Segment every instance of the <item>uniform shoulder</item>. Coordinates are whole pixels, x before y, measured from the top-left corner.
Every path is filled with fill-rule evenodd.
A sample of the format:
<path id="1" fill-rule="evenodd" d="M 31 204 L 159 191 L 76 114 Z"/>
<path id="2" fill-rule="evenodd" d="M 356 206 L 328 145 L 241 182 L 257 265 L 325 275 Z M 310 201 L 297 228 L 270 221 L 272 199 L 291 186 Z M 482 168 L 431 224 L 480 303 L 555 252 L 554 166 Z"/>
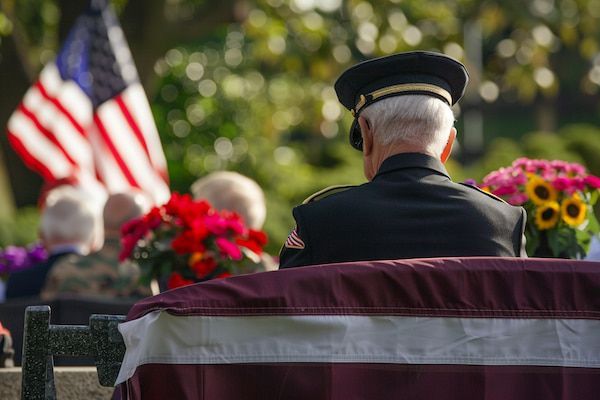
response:
<path id="1" fill-rule="evenodd" d="M 458 183 L 463 186 L 471 189 L 483 194 L 495 200 L 503 203 L 508 204 L 506 201 L 499 197 L 489 192 L 483 190 L 476 186 L 470 184 L 464 183 Z"/>
<path id="2" fill-rule="evenodd" d="M 315 202 L 335 194 L 339 193 L 344 192 L 357 186 L 355 185 L 335 185 L 323 189 L 311 195 L 305 199 L 302 203 L 303 205 Z"/>

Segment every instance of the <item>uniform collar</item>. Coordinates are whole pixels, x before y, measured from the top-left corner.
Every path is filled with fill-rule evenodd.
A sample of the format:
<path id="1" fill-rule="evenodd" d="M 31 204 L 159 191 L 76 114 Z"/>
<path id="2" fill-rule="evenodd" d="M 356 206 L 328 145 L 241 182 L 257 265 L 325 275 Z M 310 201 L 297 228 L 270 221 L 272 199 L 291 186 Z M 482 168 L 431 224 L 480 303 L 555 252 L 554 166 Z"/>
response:
<path id="1" fill-rule="evenodd" d="M 450 178 L 443 164 L 437 159 L 428 155 L 420 153 L 401 153 L 392 156 L 384 160 L 377 173 L 373 179 L 376 179 L 380 175 L 401 169 L 414 168 L 421 168 L 428 169 Z"/>

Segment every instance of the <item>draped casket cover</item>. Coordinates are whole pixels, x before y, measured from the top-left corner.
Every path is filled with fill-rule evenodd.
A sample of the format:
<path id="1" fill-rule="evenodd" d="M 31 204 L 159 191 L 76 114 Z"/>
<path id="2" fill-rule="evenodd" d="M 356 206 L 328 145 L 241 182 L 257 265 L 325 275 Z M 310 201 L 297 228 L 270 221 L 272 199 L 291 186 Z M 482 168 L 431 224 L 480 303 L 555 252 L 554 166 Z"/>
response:
<path id="1" fill-rule="evenodd" d="M 488 258 L 450 258 L 346 263 L 297 268 L 210 281 L 177 289 L 140 301 L 131 309 L 126 322 L 119 326 L 127 348 L 117 383 L 125 399 L 392 399 L 456 399 L 465 400 L 574 399 L 600 399 L 600 263 L 568 260 Z"/>

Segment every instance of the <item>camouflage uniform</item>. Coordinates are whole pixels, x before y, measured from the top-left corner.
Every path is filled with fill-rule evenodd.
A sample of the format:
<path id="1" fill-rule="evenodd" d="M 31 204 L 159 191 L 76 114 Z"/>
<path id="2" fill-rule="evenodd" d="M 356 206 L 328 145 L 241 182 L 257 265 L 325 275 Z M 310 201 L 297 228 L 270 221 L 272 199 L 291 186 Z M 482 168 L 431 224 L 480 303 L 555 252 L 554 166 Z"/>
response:
<path id="1" fill-rule="evenodd" d="M 151 295 L 150 289 L 139 284 L 140 271 L 138 266 L 130 262 L 119 263 L 118 256 L 120 249 L 119 240 L 107 238 L 101 250 L 87 256 L 71 255 L 64 257 L 53 266 L 47 277 L 45 285 L 41 293 L 42 299 L 48 300 L 65 293 L 107 298 L 122 297 L 143 297 Z"/>

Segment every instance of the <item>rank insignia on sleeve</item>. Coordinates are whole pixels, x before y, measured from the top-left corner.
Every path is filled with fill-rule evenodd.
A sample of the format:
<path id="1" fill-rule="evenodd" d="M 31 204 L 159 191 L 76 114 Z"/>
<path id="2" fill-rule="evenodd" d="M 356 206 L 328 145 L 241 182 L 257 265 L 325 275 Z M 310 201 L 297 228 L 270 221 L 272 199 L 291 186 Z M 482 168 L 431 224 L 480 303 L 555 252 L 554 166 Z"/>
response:
<path id="1" fill-rule="evenodd" d="M 284 245 L 284 247 L 288 248 L 297 249 L 303 249 L 305 248 L 305 244 L 301 238 L 299 236 L 297 232 L 297 228 L 295 228 L 289 235 Z"/>

